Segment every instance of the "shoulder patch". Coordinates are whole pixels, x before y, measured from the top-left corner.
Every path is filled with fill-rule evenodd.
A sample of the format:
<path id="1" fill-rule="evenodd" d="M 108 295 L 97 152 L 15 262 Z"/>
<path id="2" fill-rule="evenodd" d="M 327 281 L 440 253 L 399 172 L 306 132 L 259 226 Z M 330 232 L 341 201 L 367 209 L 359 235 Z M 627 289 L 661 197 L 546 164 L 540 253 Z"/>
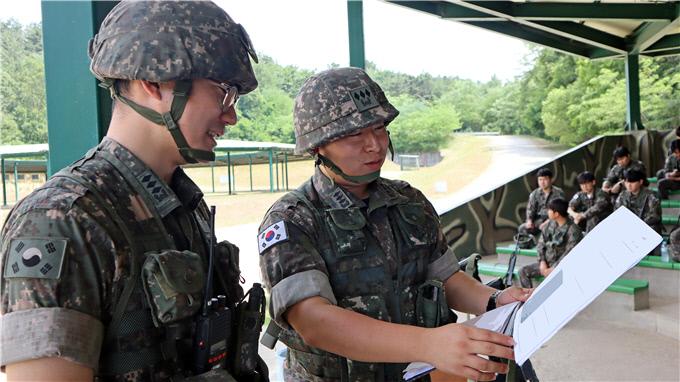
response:
<path id="1" fill-rule="evenodd" d="M 271 225 L 263 230 L 258 236 L 258 248 L 260 255 L 268 248 L 280 242 L 283 242 L 288 240 L 287 232 L 285 222 L 282 220 Z"/>
<path id="2" fill-rule="evenodd" d="M 5 266 L 4 275 L 5 278 L 28 278 L 59 279 L 61 275 L 67 244 L 68 240 L 64 238 L 17 238 L 11 240 Z"/>

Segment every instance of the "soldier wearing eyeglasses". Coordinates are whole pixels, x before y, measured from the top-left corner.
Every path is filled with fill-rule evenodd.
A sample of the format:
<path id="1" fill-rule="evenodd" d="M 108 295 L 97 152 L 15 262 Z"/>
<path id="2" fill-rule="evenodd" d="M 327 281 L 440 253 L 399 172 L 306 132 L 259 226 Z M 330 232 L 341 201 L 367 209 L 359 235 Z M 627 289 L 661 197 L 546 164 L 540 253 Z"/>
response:
<path id="1" fill-rule="evenodd" d="M 58 173 L 14 207 L 3 227 L 1 245 L 0 364 L 6 368 L 7 380 L 71 380 L 129 381 L 188 380 L 198 374 L 194 361 L 194 320 L 201 310 L 210 239 L 209 213 L 201 192 L 179 166 L 189 163 L 213 161 L 216 139 L 238 120 L 234 106 L 239 96 L 255 89 L 257 84 L 250 60 L 258 61 L 245 29 L 213 2 L 154 2 L 122 1 L 111 11 L 88 46 L 92 72 L 111 93 L 115 105 L 106 137 L 79 160 Z M 216 246 L 214 293 L 226 296 L 231 306 L 244 296 L 238 278 L 237 248 L 224 241 Z M 235 380 L 221 367 L 201 376 L 202 380 Z"/>

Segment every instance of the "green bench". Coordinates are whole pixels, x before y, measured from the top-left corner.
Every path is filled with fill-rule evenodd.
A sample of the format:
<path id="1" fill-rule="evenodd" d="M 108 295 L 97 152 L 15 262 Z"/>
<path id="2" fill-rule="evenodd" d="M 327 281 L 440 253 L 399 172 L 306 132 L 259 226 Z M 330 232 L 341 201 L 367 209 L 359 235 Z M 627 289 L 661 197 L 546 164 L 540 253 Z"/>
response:
<path id="1" fill-rule="evenodd" d="M 633 296 L 633 310 L 641 310 L 649 308 L 649 282 L 646 280 L 639 280 L 619 278 L 606 289 L 607 291 L 629 295 Z M 504 277 L 507 271 L 507 265 L 501 264 L 492 264 L 480 262 L 478 268 L 479 273 L 483 275 L 497 277 Z M 518 280 L 519 274 L 519 270 L 517 266 L 513 273 L 514 278 Z M 545 278 L 541 276 L 533 279 L 537 281 L 541 281 Z"/>
<path id="2" fill-rule="evenodd" d="M 680 271 L 680 263 L 674 262 L 663 262 L 659 256 L 646 256 L 636 265 L 649 268 L 666 269 L 676 270 Z M 514 249 L 513 247 L 496 247 L 496 254 L 512 255 Z M 534 247 L 533 249 L 522 249 L 519 251 L 519 255 L 533 257 L 537 257 L 537 251 Z"/>
<path id="3" fill-rule="evenodd" d="M 680 200 L 672 200 L 664 199 L 662 200 L 661 201 L 661 207 L 664 208 L 680 208 Z"/>
<path id="4" fill-rule="evenodd" d="M 680 190 L 670 190 L 669 193 L 669 195 L 680 195 Z M 649 189 L 654 192 L 658 194 L 658 188 L 656 187 L 650 187 Z"/>

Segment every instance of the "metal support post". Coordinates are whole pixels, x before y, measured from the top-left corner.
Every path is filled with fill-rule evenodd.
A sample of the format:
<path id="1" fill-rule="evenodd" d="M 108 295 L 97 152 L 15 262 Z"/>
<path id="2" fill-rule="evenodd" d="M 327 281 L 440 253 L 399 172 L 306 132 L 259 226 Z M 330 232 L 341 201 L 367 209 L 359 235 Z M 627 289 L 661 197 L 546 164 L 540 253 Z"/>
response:
<path id="1" fill-rule="evenodd" d="M 274 193 L 274 188 L 273 181 L 274 183 L 273 174 L 273 153 L 271 149 L 270 148 L 268 153 L 269 157 L 269 167 L 270 187 L 270 192 Z"/>
<path id="2" fill-rule="evenodd" d="M 626 129 L 629 131 L 644 129 L 641 119 L 640 100 L 639 77 L 639 57 L 636 53 L 627 55 L 625 60 L 627 108 L 626 115 Z"/>
<path id="3" fill-rule="evenodd" d="M 252 193 L 253 189 L 253 184 L 252 167 L 252 155 L 250 154 L 248 154 L 249 160 L 249 165 L 250 183 L 250 190 Z"/>
<path id="4" fill-rule="evenodd" d="M 231 170 L 230 172 L 231 163 L 230 152 L 227 152 L 227 163 L 228 187 L 228 194 L 230 195 L 232 194 L 231 179 Z"/>
<path id="5" fill-rule="evenodd" d="M 347 0 L 348 22 L 349 44 L 350 66 L 365 69 L 364 33 L 363 28 L 363 2 L 360 0 Z"/>

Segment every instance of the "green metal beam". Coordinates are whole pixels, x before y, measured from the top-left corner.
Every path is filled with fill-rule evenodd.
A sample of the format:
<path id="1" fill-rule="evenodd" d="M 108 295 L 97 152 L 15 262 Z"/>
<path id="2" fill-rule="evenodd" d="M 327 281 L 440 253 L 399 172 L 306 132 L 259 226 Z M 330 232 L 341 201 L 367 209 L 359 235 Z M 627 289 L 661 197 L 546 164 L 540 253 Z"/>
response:
<path id="1" fill-rule="evenodd" d="M 626 78 L 626 94 L 627 98 L 626 129 L 630 131 L 645 129 L 641 122 L 640 105 L 639 78 L 639 56 L 635 54 L 630 54 L 626 56 L 625 64 Z"/>
<path id="2" fill-rule="evenodd" d="M 585 44 L 528 27 L 510 22 L 498 22 L 490 23 L 474 21 L 462 23 L 474 26 L 535 43 L 558 51 L 587 58 L 591 55 L 593 48 Z"/>
<path id="3" fill-rule="evenodd" d="M 364 42 L 363 19 L 363 4 L 362 0 L 347 0 L 348 21 L 349 43 L 350 65 L 351 67 L 365 68 L 365 55 Z"/>
<path id="4" fill-rule="evenodd" d="M 680 33 L 675 34 L 667 35 L 660 39 L 655 43 L 647 48 L 643 53 L 647 55 L 647 54 L 666 51 L 669 50 L 673 50 L 680 49 Z"/>
<path id="5" fill-rule="evenodd" d="M 580 24 L 571 22 L 549 21 L 540 22 L 527 20 L 520 17 L 516 17 L 511 14 L 512 11 L 511 2 L 479 2 L 457 1 L 456 4 L 475 10 L 512 21 L 518 24 L 562 37 L 566 39 L 573 40 L 595 47 L 612 51 L 616 53 L 625 53 L 623 41 L 614 36 Z"/>
<path id="6" fill-rule="evenodd" d="M 680 26 L 680 3 L 677 2 L 673 4 L 675 13 L 673 18 L 665 21 L 647 22 L 641 25 L 626 39 L 628 44 L 628 51 L 633 54 L 637 54 L 644 51 L 651 46 L 660 40 L 671 31 Z"/>
<path id="7" fill-rule="evenodd" d="M 680 46 L 679 48 L 664 50 L 647 53 L 645 51 L 644 55 L 651 57 L 659 57 L 676 55 L 680 55 Z"/>
<path id="8" fill-rule="evenodd" d="M 511 16 L 529 20 L 551 20 L 555 21 L 592 20 L 642 20 L 646 21 L 667 20 L 672 20 L 675 16 L 674 4 L 668 3 L 652 4 L 594 3 L 536 2 L 481 1 L 467 1 L 470 3 L 505 13 Z"/>
<path id="9" fill-rule="evenodd" d="M 94 77 L 89 71 L 89 59 L 87 55 L 88 41 L 96 32 L 103 18 L 117 2 L 111 1 L 42 1 L 43 34 L 49 147 L 50 151 L 48 173 L 52 174 L 81 156 L 91 147 L 97 144 L 106 132 L 110 115 L 106 105 L 110 105 L 110 100 L 103 102 L 106 92 L 98 89 L 97 83 Z"/>

